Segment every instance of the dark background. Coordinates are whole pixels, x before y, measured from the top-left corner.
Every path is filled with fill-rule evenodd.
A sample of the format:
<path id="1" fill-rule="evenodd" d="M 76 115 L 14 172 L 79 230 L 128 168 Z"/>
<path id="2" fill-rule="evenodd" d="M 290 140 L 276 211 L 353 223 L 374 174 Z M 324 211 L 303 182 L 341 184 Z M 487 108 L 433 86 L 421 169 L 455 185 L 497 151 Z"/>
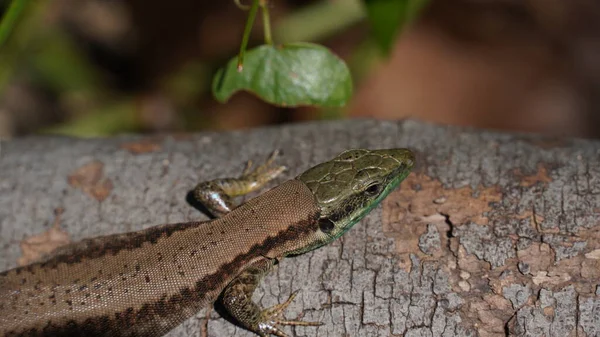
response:
<path id="1" fill-rule="evenodd" d="M 417 118 L 427 121 L 490 128 L 586 137 L 600 137 L 600 2 L 589 0 L 432 0 L 416 21 L 401 33 L 390 56 L 386 58 L 378 49 L 369 33 L 369 23 L 356 0 L 272 1 L 271 12 L 276 42 L 307 40 L 324 44 L 348 62 L 354 76 L 355 96 L 345 109 L 298 108 L 287 109 L 271 106 L 246 93 L 236 94 L 226 105 L 215 102 L 210 93 L 211 78 L 217 68 L 236 55 L 247 14 L 228 1 L 171 0 L 56 0 L 51 2 L 32 2 L 0 55 L 0 138 L 48 132 L 82 136 L 112 135 L 127 132 L 180 132 L 234 129 L 318 119 L 373 117 L 382 119 Z M 262 43 L 262 27 L 258 21 L 253 34 L 253 45 Z"/>

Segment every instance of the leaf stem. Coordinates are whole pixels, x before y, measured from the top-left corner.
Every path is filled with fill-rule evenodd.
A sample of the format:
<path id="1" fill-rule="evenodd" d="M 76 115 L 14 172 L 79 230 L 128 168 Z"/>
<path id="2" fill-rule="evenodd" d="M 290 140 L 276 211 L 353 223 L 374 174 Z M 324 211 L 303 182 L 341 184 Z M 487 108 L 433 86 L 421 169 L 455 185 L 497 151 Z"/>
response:
<path id="1" fill-rule="evenodd" d="M 248 19 L 245 26 L 243 37 L 238 56 L 238 60 L 237 69 L 240 73 L 243 69 L 243 61 L 246 49 L 252 29 L 256 16 L 257 11 L 259 6 L 259 0 L 253 0 L 253 1 L 248 14 Z"/>
<path id="2" fill-rule="evenodd" d="M 271 28 L 270 18 L 268 6 L 268 0 L 260 0 L 263 17 L 264 35 L 265 43 L 269 45 L 273 44 Z"/>
<path id="3" fill-rule="evenodd" d="M 10 4 L 4 15 L 0 24 L 0 47 L 2 47 L 8 38 L 10 34 L 13 29 L 26 6 L 28 0 L 13 0 Z"/>
<path id="4" fill-rule="evenodd" d="M 250 6 L 245 5 L 241 3 L 241 0 L 234 0 L 234 2 L 239 9 L 245 10 L 249 10 L 250 8 Z"/>

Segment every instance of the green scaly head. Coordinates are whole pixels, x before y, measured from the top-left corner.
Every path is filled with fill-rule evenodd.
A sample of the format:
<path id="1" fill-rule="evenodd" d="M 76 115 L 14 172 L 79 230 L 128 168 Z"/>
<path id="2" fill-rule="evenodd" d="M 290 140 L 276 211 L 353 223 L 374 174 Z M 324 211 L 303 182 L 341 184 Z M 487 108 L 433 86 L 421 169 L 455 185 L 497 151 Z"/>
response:
<path id="1" fill-rule="evenodd" d="M 407 177 L 413 167 L 415 159 L 414 155 L 409 149 L 385 149 L 375 150 L 357 149 L 345 151 L 329 161 L 318 165 L 304 172 L 296 178 L 306 184 L 314 195 L 320 211 L 318 240 L 312 245 L 305 247 L 300 251 L 293 252 L 293 254 L 303 253 L 320 247 L 334 240 L 342 235 L 376 206 Z"/>

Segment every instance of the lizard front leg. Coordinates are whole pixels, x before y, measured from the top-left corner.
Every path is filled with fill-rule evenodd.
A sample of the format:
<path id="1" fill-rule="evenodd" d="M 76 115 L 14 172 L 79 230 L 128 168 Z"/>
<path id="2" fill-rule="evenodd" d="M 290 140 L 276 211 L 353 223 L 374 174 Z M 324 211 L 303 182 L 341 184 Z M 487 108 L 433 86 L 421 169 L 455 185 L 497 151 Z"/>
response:
<path id="1" fill-rule="evenodd" d="M 288 337 L 280 328 L 279 325 L 304 326 L 318 326 L 324 324 L 320 322 L 307 322 L 303 321 L 287 320 L 283 317 L 283 313 L 296 296 L 298 292 L 292 293 L 288 299 L 284 302 L 269 308 L 264 309 L 256 303 L 252 301 L 252 295 L 261 281 L 268 272 L 274 268 L 275 260 L 264 258 L 250 265 L 227 286 L 222 295 L 221 302 L 230 315 L 240 323 L 245 328 L 263 337 L 273 335 L 281 337 Z"/>
<path id="2" fill-rule="evenodd" d="M 204 205 L 212 215 L 219 217 L 231 211 L 234 207 L 232 198 L 244 195 L 257 190 L 261 188 L 270 181 L 286 170 L 285 166 L 272 165 L 280 151 L 274 151 L 267 161 L 253 170 L 251 170 L 252 162 L 248 162 L 246 167 L 241 176 L 237 178 L 223 178 L 199 183 L 195 188 L 193 192 L 193 196 L 196 200 Z"/>

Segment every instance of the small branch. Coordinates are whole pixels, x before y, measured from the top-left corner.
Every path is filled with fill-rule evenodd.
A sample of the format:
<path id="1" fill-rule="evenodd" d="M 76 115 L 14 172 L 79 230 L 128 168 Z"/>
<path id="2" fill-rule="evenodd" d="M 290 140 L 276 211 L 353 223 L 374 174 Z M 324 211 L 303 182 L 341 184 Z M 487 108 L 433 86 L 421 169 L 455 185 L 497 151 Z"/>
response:
<path id="1" fill-rule="evenodd" d="M 238 8 L 242 9 L 243 10 L 249 10 L 250 8 L 250 6 L 242 4 L 241 1 L 242 0 L 234 0 L 234 2 Z"/>

